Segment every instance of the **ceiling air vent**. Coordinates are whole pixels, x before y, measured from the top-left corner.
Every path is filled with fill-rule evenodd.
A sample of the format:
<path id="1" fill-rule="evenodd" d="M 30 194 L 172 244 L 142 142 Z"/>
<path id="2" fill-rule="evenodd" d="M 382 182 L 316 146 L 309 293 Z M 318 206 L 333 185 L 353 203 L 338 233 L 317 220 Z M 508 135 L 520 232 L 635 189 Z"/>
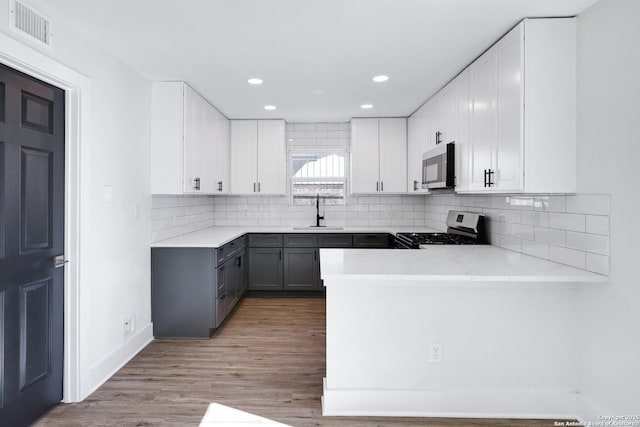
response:
<path id="1" fill-rule="evenodd" d="M 46 17 L 32 8 L 31 6 L 17 0 L 11 0 L 9 5 L 10 7 L 10 28 L 17 33 L 49 48 L 51 47 L 51 21 Z"/>

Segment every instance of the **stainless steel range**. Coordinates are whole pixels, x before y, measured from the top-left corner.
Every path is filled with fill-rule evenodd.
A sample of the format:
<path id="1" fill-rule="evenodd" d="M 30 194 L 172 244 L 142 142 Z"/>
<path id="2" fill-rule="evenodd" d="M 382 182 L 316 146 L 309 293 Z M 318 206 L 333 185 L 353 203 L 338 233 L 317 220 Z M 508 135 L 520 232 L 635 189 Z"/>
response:
<path id="1" fill-rule="evenodd" d="M 447 229 L 447 233 L 399 233 L 395 236 L 394 243 L 394 248 L 403 249 L 419 249 L 420 245 L 443 244 L 483 244 L 487 243 L 484 216 L 476 213 L 457 211 L 449 211 L 446 219 Z"/>

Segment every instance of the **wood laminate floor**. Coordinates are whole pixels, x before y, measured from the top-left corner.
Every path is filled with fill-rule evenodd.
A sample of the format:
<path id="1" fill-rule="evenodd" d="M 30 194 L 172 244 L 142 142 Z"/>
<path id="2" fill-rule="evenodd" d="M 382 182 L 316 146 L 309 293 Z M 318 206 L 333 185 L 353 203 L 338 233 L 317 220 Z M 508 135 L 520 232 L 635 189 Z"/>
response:
<path id="1" fill-rule="evenodd" d="M 36 425 L 74 426 L 79 425 L 103 426 L 120 425 L 199 425 L 212 402 L 296 427 L 321 426 L 554 426 L 554 420 L 402 418 L 321 417 L 322 380 L 325 372 L 325 299 L 245 298 L 211 340 L 155 340 L 83 402 L 75 404 L 61 404 L 42 417 Z M 230 425 L 226 422 L 203 419 L 218 425 Z"/>

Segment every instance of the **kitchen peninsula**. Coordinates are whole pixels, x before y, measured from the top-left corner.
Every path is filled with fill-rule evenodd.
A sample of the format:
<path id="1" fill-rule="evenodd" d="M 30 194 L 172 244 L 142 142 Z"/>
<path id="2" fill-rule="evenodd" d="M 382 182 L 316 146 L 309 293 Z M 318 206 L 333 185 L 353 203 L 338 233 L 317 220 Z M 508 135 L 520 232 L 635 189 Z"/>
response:
<path id="1" fill-rule="evenodd" d="M 327 365 L 323 397 L 323 415 L 335 415 L 554 418 L 570 416 L 575 409 L 578 385 L 576 344 L 580 338 L 577 322 L 578 288 L 609 282 L 607 277 L 489 245 L 463 246 L 435 246 L 416 251 L 379 250 L 375 251 L 321 249 L 321 276 L 326 288 L 326 353 Z"/>

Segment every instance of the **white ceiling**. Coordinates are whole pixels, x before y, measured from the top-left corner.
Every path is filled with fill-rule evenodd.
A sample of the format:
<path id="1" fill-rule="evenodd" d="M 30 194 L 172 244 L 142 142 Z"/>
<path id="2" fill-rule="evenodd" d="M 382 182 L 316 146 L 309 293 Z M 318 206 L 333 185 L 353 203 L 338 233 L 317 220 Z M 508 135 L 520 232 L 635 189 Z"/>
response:
<path id="1" fill-rule="evenodd" d="M 55 18 L 71 20 L 74 26 L 150 80 L 185 80 L 229 118 L 283 118 L 289 121 L 337 121 L 359 116 L 407 116 L 523 17 L 570 16 L 579 14 L 596 0 L 139 0 L 56 0 L 55 3 L 41 2 Z M 385 83 L 373 83 L 370 78 L 378 74 L 387 74 L 391 79 Z M 265 84 L 256 87 L 246 84 L 248 77 L 261 77 Z M 364 103 L 374 104 L 374 109 L 365 111 L 359 108 Z M 277 105 L 277 110 L 270 112 L 263 109 L 266 104 Z M 323 95 L 312 95 L 314 89 L 323 89 Z"/>

